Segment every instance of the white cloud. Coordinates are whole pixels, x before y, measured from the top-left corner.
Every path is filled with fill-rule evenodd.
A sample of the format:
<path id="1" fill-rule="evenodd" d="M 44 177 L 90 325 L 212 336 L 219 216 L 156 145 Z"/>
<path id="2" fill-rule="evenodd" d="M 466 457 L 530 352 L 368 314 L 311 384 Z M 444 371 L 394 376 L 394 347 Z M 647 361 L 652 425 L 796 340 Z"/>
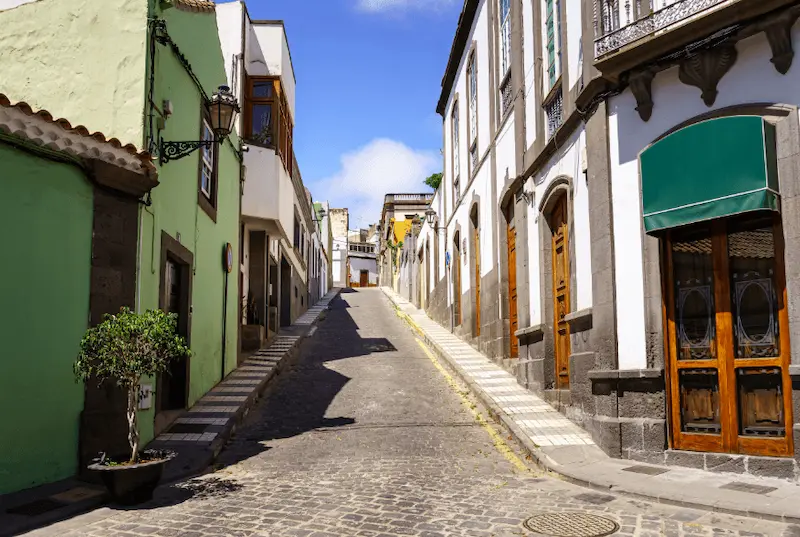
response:
<path id="1" fill-rule="evenodd" d="M 433 173 L 440 171 L 442 166 L 441 157 L 438 151 L 415 150 L 398 141 L 382 138 L 373 140 L 366 145 L 354 151 L 341 155 L 341 169 L 332 176 L 314 183 L 311 188 L 315 201 L 330 200 L 332 208 L 349 208 L 351 228 L 366 227 L 380 219 L 385 193 L 408 193 L 427 192 L 431 189 L 423 184 L 424 179 Z"/>
<path id="2" fill-rule="evenodd" d="M 357 6 L 359 10 L 371 12 L 402 11 L 412 9 L 420 10 L 437 11 L 455 5 L 458 0 L 357 0 Z"/>

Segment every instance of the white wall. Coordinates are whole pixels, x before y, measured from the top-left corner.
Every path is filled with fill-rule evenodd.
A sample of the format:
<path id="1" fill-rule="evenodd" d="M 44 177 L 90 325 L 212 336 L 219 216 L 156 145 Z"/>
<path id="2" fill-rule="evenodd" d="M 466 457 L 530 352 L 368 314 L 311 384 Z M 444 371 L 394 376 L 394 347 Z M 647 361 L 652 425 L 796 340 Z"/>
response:
<path id="1" fill-rule="evenodd" d="M 292 117 L 296 117 L 295 112 L 295 86 L 294 73 L 289 52 L 289 45 L 285 38 L 284 26 L 279 23 L 260 23 L 253 24 L 251 34 L 255 39 L 249 47 L 251 55 L 248 65 L 248 71 L 251 75 L 272 76 L 280 76 L 285 90 Z"/>
<path id="2" fill-rule="evenodd" d="M 280 205 L 288 202 L 291 206 L 293 190 L 288 190 L 292 184 L 286 185 L 288 177 L 283 167 L 281 160 L 272 149 L 251 146 L 249 151 L 244 153 L 245 179 L 242 200 L 242 215 L 257 218 L 278 220 L 280 216 Z M 283 229 L 291 232 L 291 227 Z M 280 177 L 281 172 L 284 177 Z"/>
<path id="3" fill-rule="evenodd" d="M 373 285 L 377 284 L 378 275 L 376 259 L 368 258 L 354 257 L 350 256 L 349 261 L 351 274 L 350 279 L 355 282 L 360 282 L 360 270 L 366 270 L 369 272 L 369 283 Z"/>
<path id="4" fill-rule="evenodd" d="M 617 322 L 619 365 L 620 369 L 646 368 L 644 320 L 644 290 L 642 260 L 642 219 L 639 193 L 638 154 L 660 136 L 680 123 L 711 110 L 747 103 L 767 103 L 798 104 L 800 93 L 800 68 L 796 65 L 785 75 L 779 74 L 770 62 L 771 52 L 767 41 L 762 33 L 737 43 L 738 58 L 731 70 L 723 77 L 718 86 L 719 93 L 714 105 L 709 108 L 701 101 L 699 88 L 682 84 L 679 80 L 677 67 L 658 73 L 652 85 L 654 106 L 652 117 L 648 122 L 643 122 L 635 110 L 636 102 L 629 90 L 609 100 L 608 112 L 612 187 L 616 284 L 617 288 Z M 796 23 L 791 34 L 794 47 L 800 45 L 800 28 Z"/>
<path id="5" fill-rule="evenodd" d="M 572 88 L 578 80 L 582 71 L 582 50 L 581 46 L 582 34 L 582 15 L 581 6 L 582 0 L 561 0 L 562 4 L 562 9 L 566 9 L 567 25 L 567 42 L 562 45 L 567 48 L 563 52 L 563 56 L 568 62 L 568 71 L 567 76 L 568 88 Z"/>
<path id="6" fill-rule="evenodd" d="M 525 140 L 526 148 L 532 144 L 535 140 L 536 126 L 536 119 L 539 112 L 535 99 L 536 84 L 540 84 L 540 79 L 536 77 L 535 62 L 536 57 L 534 47 L 535 27 L 533 13 L 533 2 L 522 2 L 523 10 L 522 16 L 523 20 L 523 62 L 525 97 L 525 129 L 526 135 Z"/>
<path id="7" fill-rule="evenodd" d="M 227 83 L 241 103 L 242 102 L 240 88 L 234 82 L 234 78 L 239 75 L 234 76 L 231 69 L 232 61 L 242 53 L 242 19 L 244 15 L 242 3 L 237 1 L 216 5 L 216 12 L 217 24 L 223 59 L 226 71 Z"/>

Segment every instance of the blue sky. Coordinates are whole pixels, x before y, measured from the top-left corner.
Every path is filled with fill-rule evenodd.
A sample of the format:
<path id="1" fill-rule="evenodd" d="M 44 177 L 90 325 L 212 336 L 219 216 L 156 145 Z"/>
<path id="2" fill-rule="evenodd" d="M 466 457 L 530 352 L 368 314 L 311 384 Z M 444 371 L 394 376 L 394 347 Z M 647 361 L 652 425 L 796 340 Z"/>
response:
<path id="1" fill-rule="evenodd" d="M 248 0 L 248 8 L 252 19 L 284 19 L 297 80 L 296 110 L 294 140 L 296 153 L 304 181 L 316 201 L 329 200 L 334 207 L 348 207 L 351 212 L 351 227 L 365 227 L 379 219 L 384 192 L 415 192 L 428 190 L 422 182 L 426 176 L 441 169 L 442 122 L 435 110 L 441 87 L 441 82 L 462 3 L 458 0 Z"/>

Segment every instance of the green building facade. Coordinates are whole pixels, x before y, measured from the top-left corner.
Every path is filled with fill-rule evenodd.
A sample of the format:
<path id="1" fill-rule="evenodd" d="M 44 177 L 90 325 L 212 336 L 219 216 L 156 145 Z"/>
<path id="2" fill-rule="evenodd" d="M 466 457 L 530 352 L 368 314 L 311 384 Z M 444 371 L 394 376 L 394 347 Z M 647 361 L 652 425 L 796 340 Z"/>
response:
<path id="1" fill-rule="evenodd" d="M 158 307 L 176 312 L 194 355 L 188 361 L 175 364 L 170 375 L 144 381 L 155 392 L 140 413 L 142 440 L 145 444 L 237 365 L 238 268 L 228 275 L 223 266 L 223 253 L 230 244 L 234 261 L 239 258 L 240 150 L 235 133 L 212 151 L 198 150 L 183 158 L 162 163 L 158 160 L 160 142 L 195 141 L 203 139 L 206 102 L 226 80 L 213 3 L 204 1 L 106 0 L 37 0 L 0 13 L 0 44 L 8 53 L 0 58 L 0 91 L 12 103 L 21 101 L 101 136 L 110 143 L 151 153 L 158 186 L 152 190 L 122 185 L 128 198 L 136 193 L 134 204 L 115 209 L 116 198 L 92 195 L 93 185 L 68 165 L 46 162 L 0 144 L 0 159 L 13 165 L 13 209 L 2 216 L 5 227 L 20 230 L 12 242 L 37 246 L 20 266 L 3 268 L 3 281 L 14 288 L 2 293 L 4 315 L 14 317 L 2 326 L 4 341 L 16 341 L 2 363 L 3 399 L 10 401 L 0 431 L 0 461 L 0 494 L 71 476 L 100 451 L 126 451 L 124 397 L 112 386 L 82 388 L 74 383 L 71 368 L 83 330 L 123 304 L 141 311 Z M 124 240 L 109 237 L 108 266 L 99 267 L 92 243 L 92 225 L 96 242 L 117 232 Z M 51 276 L 43 279 L 39 266 L 49 266 Z M 37 315 L 51 319 L 43 325 L 35 321 Z"/>

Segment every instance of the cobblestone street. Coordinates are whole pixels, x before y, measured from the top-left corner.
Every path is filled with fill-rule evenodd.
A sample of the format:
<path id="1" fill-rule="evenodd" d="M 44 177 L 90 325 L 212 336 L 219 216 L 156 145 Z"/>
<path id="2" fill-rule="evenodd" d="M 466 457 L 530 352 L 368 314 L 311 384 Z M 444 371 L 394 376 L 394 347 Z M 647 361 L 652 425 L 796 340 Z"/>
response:
<path id="1" fill-rule="evenodd" d="M 522 526 L 525 519 L 539 513 L 573 511 L 601 514 L 619 523 L 618 535 L 660 536 L 701 535 L 743 535 L 800 536 L 800 527 L 656 504 L 582 488 L 530 467 L 501 434 L 499 427 L 481 417 L 485 415 L 460 385 L 425 351 L 379 289 L 343 292 L 320 323 L 314 335 L 302 344 L 299 360 L 277 378 L 266 399 L 253 411 L 220 456 L 214 472 L 188 481 L 161 486 L 153 502 L 131 509 L 107 507 L 34 531 L 29 535 L 90 536 L 335 536 L 508 536 L 535 535 Z M 587 527 L 568 535 L 597 535 Z"/>

